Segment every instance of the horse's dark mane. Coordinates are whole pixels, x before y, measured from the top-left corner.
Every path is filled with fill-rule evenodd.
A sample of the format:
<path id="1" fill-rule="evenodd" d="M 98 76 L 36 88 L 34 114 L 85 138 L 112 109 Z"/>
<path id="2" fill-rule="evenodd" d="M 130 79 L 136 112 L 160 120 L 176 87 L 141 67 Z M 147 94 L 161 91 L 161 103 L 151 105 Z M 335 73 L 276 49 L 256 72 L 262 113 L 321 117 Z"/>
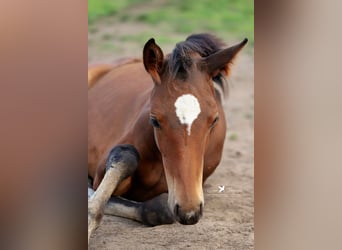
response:
<path id="1" fill-rule="evenodd" d="M 194 52 L 199 54 L 202 57 L 206 57 L 219 51 L 225 44 L 218 38 L 210 34 L 202 33 L 204 34 L 194 34 L 189 36 L 185 41 L 177 43 L 176 46 L 170 55 L 168 59 L 168 66 L 170 77 L 173 79 L 177 79 L 186 80 L 189 74 L 189 71 L 192 65 L 193 61 L 191 56 Z M 214 80 L 219 84 L 220 84 L 223 90 L 225 89 L 223 76 L 220 73 Z"/>

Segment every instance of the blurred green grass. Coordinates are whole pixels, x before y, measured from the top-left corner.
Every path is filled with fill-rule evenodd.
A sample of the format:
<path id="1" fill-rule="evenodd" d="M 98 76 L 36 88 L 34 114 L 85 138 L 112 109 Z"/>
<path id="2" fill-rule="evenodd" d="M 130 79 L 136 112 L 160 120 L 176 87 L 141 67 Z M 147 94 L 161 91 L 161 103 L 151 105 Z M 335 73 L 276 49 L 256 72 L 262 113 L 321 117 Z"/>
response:
<path id="1" fill-rule="evenodd" d="M 207 32 L 226 33 L 233 37 L 240 38 L 248 37 L 251 45 L 254 45 L 254 1 L 250 0 L 162 0 L 158 1 L 148 0 L 88 0 L 88 23 L 93 25 L 100 19 L 111 16 L 118 17 L 119 22 L 142 23 L 150 25 L 155 29 L 163 29 L 167 28 L 170 32 L 185 34 L 196 32 Z M 135 38 L 139 39 L 140 35 L 138 33 Z M 128 37 L 125 39 L 135 39 Z"/>
<path id="2" fill-rule="evenodd" d="M 141 0 L 88 0 L 88 23 L 92 23 L 99 19 L 99 18 L 113 15 L 117 14 L 120 11 L 132 5 L 132 4 L 142 2 Z"/>

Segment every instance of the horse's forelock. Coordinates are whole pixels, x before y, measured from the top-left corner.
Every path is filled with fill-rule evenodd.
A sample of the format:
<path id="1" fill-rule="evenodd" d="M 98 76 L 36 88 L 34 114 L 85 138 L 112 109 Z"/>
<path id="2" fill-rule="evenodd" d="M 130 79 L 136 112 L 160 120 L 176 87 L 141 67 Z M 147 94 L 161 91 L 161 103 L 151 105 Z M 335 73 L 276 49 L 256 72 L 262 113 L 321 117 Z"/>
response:
<path id="1" fill-rule="evenodd" d="M 222 40 L 213 35 L 204 33 L 205 34 L 194 34 L 187 37 L 186 42 L 188 42 L 195 45 L 195 51 L 199 53 L 202 57 L 206 57 L 216 52 L 222 48 L 225 44 Z"/>
<path id="2" fill-rule="evenodd" d="M 186 79 L 188 75 L 193 62 L 191 55 L 194 53 L 198 53 L 202 57 L 206 57 L 216 52 L 222 48 L 225 44 L 218 38 L 212 35 L 208 34 L 192 34 L 184 41 L 176 44 L 176 46 L 173 51 L 170 55 L 168 59 L 168 65 L 169 71 L 171 78 L 176 79 Z"/>
<path id="3" fill-rule="evenodd" d="M 190 69 L 193 63 L 192 54 L 197 53 L 202 57 L 206 57 L 217 52 L 225 46 L 224 42 L 215 36 L 210 34 L 204 33 L 202 34 L 194 34 L 187 37 L 185 41 L 177 43 L 173 51 L 168 57 L 167 62 L 169 74 L 171 79 L 176 79 L 185 80 L 189 77 Z M 213 79 L 213 80 L 219 84 L 222 88 L 225 93 L 226 89 L 224 82 L 223 76 L 220 74 Z"/>

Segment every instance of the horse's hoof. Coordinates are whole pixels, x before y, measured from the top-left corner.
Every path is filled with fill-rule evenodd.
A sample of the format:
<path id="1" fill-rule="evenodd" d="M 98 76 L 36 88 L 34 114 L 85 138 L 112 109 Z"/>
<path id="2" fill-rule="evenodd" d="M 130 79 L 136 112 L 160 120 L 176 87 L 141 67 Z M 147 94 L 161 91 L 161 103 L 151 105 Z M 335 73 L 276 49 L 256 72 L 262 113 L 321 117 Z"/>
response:
<path id="1" fill-rule="evenodd" d="M 175 220 L 173 214 L 169 208 L 167 202 L 168 194 L 165 193 L 158 196 L 148 201 L 142 203 L 141 208 L 140 206 L 139 211 L 141 215 L 142 222 L 146 225 L 151 226 L 155 226 L 165 224 L 171 224 L 175 222 Z"/>

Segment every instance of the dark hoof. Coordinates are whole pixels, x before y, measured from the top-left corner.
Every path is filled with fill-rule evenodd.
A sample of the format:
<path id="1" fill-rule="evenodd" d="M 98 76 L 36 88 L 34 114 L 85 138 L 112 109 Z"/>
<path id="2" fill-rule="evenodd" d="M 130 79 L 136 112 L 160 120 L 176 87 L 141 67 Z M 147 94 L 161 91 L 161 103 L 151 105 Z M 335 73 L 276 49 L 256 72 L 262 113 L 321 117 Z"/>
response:
<path id="1" fill-rule="evenodd" d="M 139 209 L 139 211 L 141 215 L 142 221 L 145 225 L 151 226 L 155 226 L 165 224 L 171 224 L 175 222 L 173 214 L 169 208 L 167 202 L 168 194 L 165 193 L 158 196 L 148 201 L 144 202 L 143 203 Z"/>

